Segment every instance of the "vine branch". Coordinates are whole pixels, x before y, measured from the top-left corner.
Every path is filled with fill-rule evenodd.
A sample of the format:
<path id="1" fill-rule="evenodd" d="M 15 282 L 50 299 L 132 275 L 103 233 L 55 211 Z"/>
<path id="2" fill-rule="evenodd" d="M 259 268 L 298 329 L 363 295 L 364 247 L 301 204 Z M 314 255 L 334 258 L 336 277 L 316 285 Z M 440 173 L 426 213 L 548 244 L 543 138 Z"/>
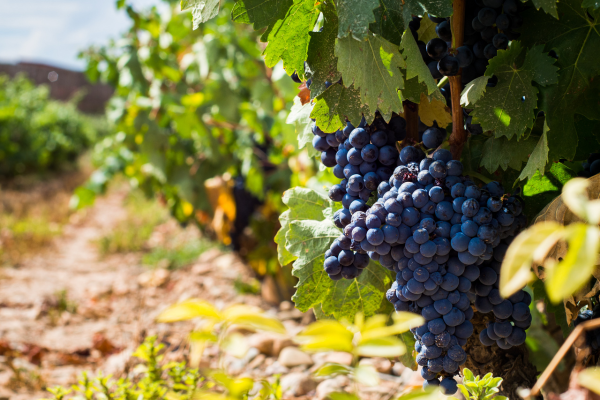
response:
<path id="1" fill-rule="evenodd" d="M 456 76 L 449 77 L 450 85 L 452 116 L 452 120 L 453 124 L 452 133 L 449 140 L 450 144 L 450 149 L 453 159 L 460 160 L 463 147 L 467 139 L 466 133 L 464 129 L 463 112 L 460 104 L 461 82 L 461 69 Z M 465 0 L 453 0 L 453 15 L 451 18 L 452 40 L 452 52 L 457 48 L 462 46 L 464 38 L 465 8 Z"/>
<path id="2" fill-rule="evenodd" d="M 402 147 L 409 145 L 413 145 L 419 142 L 419 133 L 418 128 L 419 124 L 418 109 L 418 104 L 417 104 L 407 100 L 403 102 L 404 116 L 406 123 L 406 136 L 402 143 Z"/>

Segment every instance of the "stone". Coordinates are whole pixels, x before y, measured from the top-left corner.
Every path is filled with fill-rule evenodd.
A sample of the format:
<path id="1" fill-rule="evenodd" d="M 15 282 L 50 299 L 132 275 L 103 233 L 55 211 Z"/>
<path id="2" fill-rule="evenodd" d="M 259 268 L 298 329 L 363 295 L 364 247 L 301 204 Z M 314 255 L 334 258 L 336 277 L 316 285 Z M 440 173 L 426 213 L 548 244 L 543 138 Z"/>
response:
<path id="1" fill-rule="evenodd" d="M 282 349 L 278 359 L 279 364 L 286 367 L 293 367 L 301 365 L 312 365 L 313 361 L 311 357 L 307 354 L 295 347 L 286 347 Z"/>
<path id="2" fill-rule="evenodd" d="M 170 274 L 169 270 L 163 269 L 157 269 L 148 271 L 141 274 L 138 278 L 138 284 L 143 287 L 159 287 L 163 285 L 168 281 Z"/>
<path id="3" fill-rule="evenodd" d="M 282 349 L 286 347 L 291 347 L 295 345 L 293 341 L 288 337 L 267 333 L 256 333 L 258 334 L 251 335 L 248 340 L 251 347 L 255 347 L 259 352 L 268 356 L 274 357 L 278 357 Z"/>
<path id="4" fill-rule="evenodd" d="M 292 372 L 282 377 L 280 382 L 282 390 L 284 394 L 294 396 L 296 397 L 303 396 L 316 389 L 317 385 L 316 383 L 308 373 L 304 372 Z"/>
<path id="5" fill-rule="evenodd" d="M 369 365 L 373 367 L 377 372 L 385 374 L 389 374 L 392 370 L 392 364 L 390 360 L 382 357 L 375 357 L 373 358 L 365 358 L 360 360 L 359 365 Z"/>
<path id="6" fill-rule="evenodd" d="M 338 392 L 344 392 L 344 386 L 349 385 L 349 379 L 345 376 L 338 376 L 331 379 L 327 379 L 319 383 L 316 389 L 316 398 L 320 400 L 324 400 L 328 398 L 331 393 Z"/>
<path id="7" fill-rule="evenodd" d="M 293 303 L 292 303 L 289 301 L 282 301 L 279 306 L 280 311 L 289 311 L 293 309 L 294 307 Z"/>
<path id="8" fill-rule="evenodd" d="M 280 375 L 286 374 L 289 372 L 289 368 L 288 368 L 277 361 L 276 361 L 269 365 L 264 371 L 267 376 Z"/>
<path id="9" fill-rule="evenodd" d="M 352 354 L 345 352 L 332 352 L 327 354 L 324 358 L 324 362 L 334 363 L 351 366 L 353 359 L 353 358 Z"/>
<path id="10" fill-rule="evenodd" d="M 392 374 L 396 376 L 402 376 L 403 372 L 407 369 L 401 362 L 395 362 L 392 368 Z"/>

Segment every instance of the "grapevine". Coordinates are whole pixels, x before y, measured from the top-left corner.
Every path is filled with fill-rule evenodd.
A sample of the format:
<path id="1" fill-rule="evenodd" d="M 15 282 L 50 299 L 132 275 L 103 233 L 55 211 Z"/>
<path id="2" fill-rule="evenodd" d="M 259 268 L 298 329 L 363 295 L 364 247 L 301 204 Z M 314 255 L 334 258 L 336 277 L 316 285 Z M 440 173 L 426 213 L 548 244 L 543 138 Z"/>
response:
<path id="1" fill-rule="evenodd" d="M 287 121 L 295 123 L 299 144 L 331 171 L 321 177 L 328 193 L 298 188 L 285 192 L 283 199 L 289 209 L 280 216 L 281 228 L 276 238 L 280 264 L 293 263 L 293 274 L 299 279 L 294 301 L 301 311 L 314 310 L 317 317 L 352 318 L 357 311 L 367 315 L 388 311 L 421 313 L 428 323 L 412 330 L 413 337 L 402 337 L 408 345 L 415 339 L 416 359 L 427 385 L 440 385 L 447 395 L 456 392 L 455 374 L 470 355 L 462 348 L 475 332 L 482 345 L 501 351 L 523 346 L 531 319 L 532 294 L 524 289 L 504 299 L 500 293 L 500 273 L 506 250 L 516 235 L 527 227 L 528 221 L 545 206 L 536 195 L 548 192 L 551 172 L 561 185 L 577 174 L 569 171 L 568 160 L 587 160 L 582 175 L 591 175 L 599 164 L 592 153 L 600 151 L 599 137 L 588 132 L 600 130 L 599 69 L 592 56 L 600 50 L 599 3 L 585 0 L 519 2 L 512 0 L 465 0 L 443 1 L 345 0 L 314 2 L 306 0 L 236 1 L 232 18 L 265 30 L 261 40 L 267 42 L 264 52 L 267 67 L 282 66 L 303 89 Z M 209 7 L 193 2 L 197 23 L 210 18 Z M 475 331 L 471 319 L 491 319 L 483 331 Z"/>

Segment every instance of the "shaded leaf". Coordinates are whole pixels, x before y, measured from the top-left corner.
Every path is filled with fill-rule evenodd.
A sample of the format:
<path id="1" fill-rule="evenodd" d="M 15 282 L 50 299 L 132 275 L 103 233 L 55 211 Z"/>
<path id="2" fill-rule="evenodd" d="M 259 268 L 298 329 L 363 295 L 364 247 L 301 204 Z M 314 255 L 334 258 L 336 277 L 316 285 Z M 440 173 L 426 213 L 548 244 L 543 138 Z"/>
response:
<path id="1" fill-rule="evenodd" d="M 287 12 L 293 3 L 293 0 L 238 0 L 236 3 L 232 12 L 232 17 L 235 13 L 234 21 L 252 23 L 255 30 L 258 30 L 274 24 L 279 20 L 283 20 L 285 17 Z"/>
<path id="2" fill-rule="evenodd" d="M 368 29 L 370 24 L 376 22 L 373 10 L 379 6 L 379 0 L 337 0 L 336 2 L 338 19 L 339 17 L 338 34 L 338 38 L 345 38 L 351 33 L 351 37 L 361 41 L 366 39 L 368 35 Z"/>
<path id="3" fill-rule="evenodd" d="M 403 33 L 405 29 L 402 11 L 402 2 L 398 0 L 379 0 L 380 6 L 374 10 L 375 22 L 370 24 L 369 29 L 374 33 L 381 36 L 385 39 L 396 45 L 400 45 Z"/>
<path id="4" fill-rule="evenodd" d="M 330 1 L 323 3 L 321 8 L 323 13 L 324 23 L 322 32 L 310 32 L 310 41 L 308 49 L 306 61 L 307 69 L 306 74 L 312 81 L 310 88 L 310 95 L 312 99 L 324 92 L 326 88 L 325 82 L 335 83 L 340 79 L 341 75 L 337 70 L 337 58 L 334 53 L 335 43 L 338 27 L 338 20 L 333 3 Z"/>
<path id="5" fill-rule="evenodd" d="M 509 140 L 505 137 L 496 138 L 494 137 L 487 139 L 482 148 L 482 154 L 481 165 L 486 168 L 489 172 L 493 173 L 499 168 L 505 170 L 509 167 L 520 171 L 522 163 L 526 161 L 528 157 L 536 145 L 538 138 L 531 136 L 524 140 L 519 141 L 515 140 Z"/>
<path id="6" fill-rule="evenodd" d="M 423 60 L 418 46 L 409 29 L 403 35 L 400 47 L 403 56 L 406 62 L 406 80 L 418 77 L 418 82 L 426 84 L 427 89 L 427 96 L 438 90 L 436 82 L 424 61 Z"/>
<path id="7" fill-rule="evenodd" d="M 339 84 L 334 84 L 316 98 L 316 102 L 310 117 L 316 119 L 316 125 L 325 132 L 332 133 L 345 127 L 345 118 L 347 117 L 354 126 L 359 126 L 363 115 L 369 125 L 374 120 L 374 114 L 370 113 L 368 106 L 361 101 L 360 93 L 353 85 L 349 87 Z"/>
<path id="8" fill-rule="evenodd" d="M 484 131 L 493 131 L 496 138 L 505 136 L 509 139 L 515 137 L 519 140 L 528 128 L 532 128 L 535 117 L 534 111 L 537 107 L 537 98 L 538 89 L 532 85 L 532 80 L 542 85 L 555 81 L 557 68 L 551 65 L 556 61 L 542 52 L 542 46 L 537 46 L 527 52 L 522 67 L 516 67 L 517 60 L 522 52 L 522 44 L 518 41 L 513 41 L 507 50 L 499 50 L 497 56 L 491 59 L 485 73 L 486 76 L 495 76 L 499 79 L 497 85 L 486 89 L 485 94 L 476 102 L 472 115 L 475 123 L 480 123 Z"/>
<path id="9" fill-rule="evenodd" d="M 519 180 L 531 178 L 537 173 L 544 174 L 546 164 L 548 163 L 548 150 L 549 152 L 547 137 L 548 127 L 546 121 L 544 121 L 544 129 L 542 135 L 532 152 L 525 167 L 519 176 Z"/>

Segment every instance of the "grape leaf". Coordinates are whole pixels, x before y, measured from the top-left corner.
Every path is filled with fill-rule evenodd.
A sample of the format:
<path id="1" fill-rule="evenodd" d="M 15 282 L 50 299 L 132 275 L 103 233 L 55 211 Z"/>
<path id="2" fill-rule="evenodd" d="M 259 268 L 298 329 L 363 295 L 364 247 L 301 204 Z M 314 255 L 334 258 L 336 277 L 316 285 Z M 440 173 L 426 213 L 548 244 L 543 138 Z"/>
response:
<path id="1" fill-rule="evenodd" d="M 488 81 L 490 77 L 485 75 L 475 79 L 467 84 L 463 90 L 461 94 L 460 103 L 462 106 L 466 106 L 474 104 L 483 96 L 486 90 Z"/>
<path id="2" fill-rule="evenodd" d="M 554 50 L 558 56 L 556 64 L 560 69 L 557 84 L 540 89 L 540 108 L 545 111 L 549 130 L 548 134 L 549 158 L 551 162 L 561 158 L 572 159 L 576 152 L 578 142 L 574 119 L 576 113 L 585 115 L 588 119 L 599 119 L 600 113 L 597 97 L 599 87 L 599 79 L 592 79 L 600 74 L 600 64 L 597 57 L 600 50 L 600 11 L 590 11 L 591 16 L 582 8 L 579 0 L 561 0 L 558 4 L 559 20 L 543 13 L 530 10 L 523 13 L 523 19 L 527 22 L 521 30 L 526 45 L 545 44 L 545 50 Z"/>
<path id="3" fill-rule="evenodd" d="M 530 135 L 527 139 L 519 141 L 515 140 L 509 140 L 505 137 L 496 138 L 492 137 L 487 140 L 483 146 L 482 153 L 481 165 L 485 167 L 489 172 L 494 173 L 500 166 L 504 171 L 509 167 L 519 171 L 523 162 L 525 162 L 539 139 Z"/>
<path id="4" fill-rule="evenodd" d="M 312 146 L 312 142 L 314 135 L 312 132 L 312 122 L 310 118 L 310 115 L 313 109 L 313 104 L 309 102 L 303 105 L 300 98 L 296 96 L 294 99 L 294 103 L 286 120 L 286 123 L 295 125 L 295 129 L 298 139 L 299 149 L 306 147 L 310 157 L 314 157 L 320 153 Z"/>
<path id="5" fill-rule="evenodd" d="M 237 0 L 232 9 L 231 14 L 231 18 L 234 22 L 250 24 L 251 22 L 249 19 L 245 4 L 243 0 Z"/>
<path id="6" fill-rule="evenodd" d="M 282 198 L 283 203 L 290 208 L 280 215 L 279 219 L 281 226 L 275 237 L 275 241 L 278 246 L 278 259 L 281 265 L 286 265 L 295 260 L 297 258 L 285 248 L 285 241 L 286 235 L 290 228 L 290 222 L 300 220 L 310 220 L 321 221 L 325 219 L 324 210 L 333 207 L 332 201 L 323 195 L 308 189 L 299 187 L 295 187 L 284 192 Z"/>
<path id="7" fill-rule="evenodd" d="M 184 11 L 190 9 L 192 13 L 193 19 L 193 29 L 197 29 L 201 23 L 203 23 L 217 16 L 219 10 L 220 4 L 220 0 L 181 0 L 181 10 Z"/>
<path id="8" fill-rule="evenodd" d="M 525 205 L 524 212 L 526 216 L 532 217 L 538 214 L 548 203 L 561 194 L 562 187 L 567 181 L 577 176 L 575 172 L 561 163 L 553 163 L 550 168 L 543 176 L 537 171 L 527 182 L 523 188 L 523 194 L 525 201 Z"/>
<path id="9" fill-rule="evenodd" d="M 530 179 L 539 171 L 543 176 L 545 169 L 545 167 L 548 162 L 548 150 L 549 152 L 547 137 L 548 127 L 546 121 L 544 121 L 543 133 L 531 154 L 524 169 L 522 170 L 518 179 L 522 180 L 527 178 Z"/>
<path id="10" fill-rule="evenodd" d="M 371 261 L 360 276 L 353 280 L 348 280 L 344 279 L 333 282 L 326 297 L 322 302 L 323 312 L 333 315 L 337 319 L 345 318 L 349 320 L 353 319 L 357 312 L 362 312 L 366 317 L 375 314 L 380 308 L 383 302 L 388 302 L 384 295 L 391 285 L 395 277 L 392 277 L 392 273 L 375 262 Z M 325 273 L 325 277 L 329 280 L 329 278 Z"/>
<path id="11" fill-rule="evenodd" d="M 286 234 L 286 249 L 297 258 L 293 264 L 292 274 L 299 279 L 296 286 L 297 290 L 292 299 L 298 309 L 304 312 L 318 304 L 324 302 L 329 296 L 329 292 L 334 283 L 324 270 L 323 264 L 324 260 L 324 254 L 335 238 L 339 237 L 341 232 L 330 220 L 301 220 L 289 222 L 289 230 Z M 323 311 L 327 314 L 331 313 L 323 307 Z"/>
<path id="12" fill-rule="evenodd" d="M 402 55 L 406 62 L 406 80 L 417 77 L 419 82 L 425 84 L 427 88 L 427 94 L 429 95 L 438 90 L 436 81 L 434 79 L 429 69 L 423 60 L 418 46 L 409 29 L 403 35 L 400 47 L 402 50 Z"/>
<path id="13" fill-rule="evenodd" d="M 598 0 L 583 0 L 582 5 L 580 5 L 584 8 L 590 8 L 596 9 L 600 8 L 600 1 Z"/>
<path id="14" fill-rule="evenodd" d="M 381 36 L 385 39 L 396 45 L 400 45 L 400 44 L 404 30 L 404 22 L 402 14 L 402 3 L 397 0 L 379 0 L 380 6 L 374 10 L 375 22 L 370 24 L 369 28 L 374 33 Z"/>
<path id="15" fill-rule="evenodd" d="M 541 8 L 548 14 L 557 19 L 559 19 L 559 17 L 557 11 L 557 0 L 532 0 L 534 7 L 538 10 Z"/>
<path id="16" fill-rule="evenodd" d="M 438 37 L 435 29 L 437 24 L 427 17 L 423 17 L 420 22 L 419 28 L 417 32 L 419 40 L 425 42 L 423 43 L 427 43 L 432 39 Z"/>
<path id="17" fill-rule="evenodd" d="M 284 19 L 288 10 L 293 5 L 293 0 L 237 0 L 237 1 L 232 11 L 232 19 L 237 22 L 241 22 L 252 23 L 255 30 L 257 30 L 274 24 L 279 20 Z"/>
<path id="18" fill-rule="evenodd" d="M 280 60 L 283 60 L 283 67 L 290 76 L 296 70 L 301 78 L 304 76 L 304 61 L 306 60 L 308 47 L 310 39 L 309 33 L 314 27 L 320 12 L 314 1 L 308 0 L 294 0 L 294 4 L 290 7 L 285 16 L 284 19 L 278 20 L 272 25 L 268 29 L 260 39 L 268 42 L 266 49 L 264 50 L 265 64 L 270 68 L 274 67 Z"/>
<path id="19" fill-rule="evenodd" d="M 345 118 L 349 119 L 351 123 L 355 126 L 359 125 L 363 116 L 369 124 L 373 121 L 375 115 L 370 113 L 367 105 L 361 102 L 360 93 L 352 86 L 347 88 L 341 84 L 334 84 L 316 98 L 316 102 L 310 117 L 316 119 L 317 126 L 325 132 L 332 133 L 345 126 Z"/>
<path id="20" fill-rule="evenodd" d="M 338 32 L 338 37 L 341 38 L 347 37 L 351 33 L 356 40 L 365 40 L 368 35 L 368 28 L 371 23 L 376 22 L 373 10 L 379 6 L 379 0 L 336 0 L 337 14 L 339 19 Z"/>
<path id="21" fill-rule="evenodd" d="M 310 89 L 311 100 L 325 91 L 326 87 L 324 82 L 328 81 L 332 83 L 336 82 L 340 79 L 341 75 L 337 70 L 337 58 L 334 53 L 335 43 L 338 27 L 338 21 L 334 6 L 331 1 L 323 3 L 322 10 L 324 19 L 324 23 L 322 32 L 310 32 L 310 41 L 306 60 L 307 70 L 307 75 L 312 81 Z"/>
<path id="22" fill-rule="evenodd" d="M 523 48 L 520 42 L 514 40 L 508 50 L 499 50 L 497 56 L 490 60 L 485 75 L 490 76 L 495 75 L 498 79 L 497 86 L 486 89 L 486 93 L 476 103 L 472 115 L 475 123 L 480 123 L 484 131 L 493 131 L 497 138 L 505 136 L 509 139 L 515 137 L 519 140 L 528 128 L 532 128 L 535 117 L 534 111 L 537 107 L 537 97 L 538 89 L 531 84 L 533 80 L 542 85 L 555 82 L 557 68 L 551 65 L 556 61 L 543 53 L 540 45 L 527 51 L 522 67 L 516 67 L 517 59 L 521 53 Z"/>
<path id="23" fill-rule="evenodd" d="M 348 87 L 353 84 L 360 92 L 361 101 L 369 106 L 371 115 L 378 109 L 386 121 L 390 120 L 393 112 L 399 112 L 402 108 L 401 100 L 398 90 L 404 88 L 404 81 L 400 68 L 405 67 L 405 63 L 396 46 L 382 38 L 374 35 L 369 35 L 366 41 L 360 42 L 351 38 L 338 39 L 336 43 L 335 52 L 338 57 L 338 70 L 342 73 L 344 85 Z"/>
<path id="24" fill-rule="evenodd" d="M 423 16 L 427 13 L 433 16 L 440 17 L 448 17 L 452 15 L 453 11 L 452 4 L 452 0 L 407 0 L 403 2 L 405 9 L 405 18 L 411 15 Z"/>
<path id="25" fill-rule="evenodd" d="M 446 128 L 452 121 L 450 110 L 442 101 L 434 98 L 430 101 L 424 93 L 421 93 L 421 97 L 418 112 L 421 122 L 428 126 L 432 126 L 435 120 L 440 128 Z"/>

